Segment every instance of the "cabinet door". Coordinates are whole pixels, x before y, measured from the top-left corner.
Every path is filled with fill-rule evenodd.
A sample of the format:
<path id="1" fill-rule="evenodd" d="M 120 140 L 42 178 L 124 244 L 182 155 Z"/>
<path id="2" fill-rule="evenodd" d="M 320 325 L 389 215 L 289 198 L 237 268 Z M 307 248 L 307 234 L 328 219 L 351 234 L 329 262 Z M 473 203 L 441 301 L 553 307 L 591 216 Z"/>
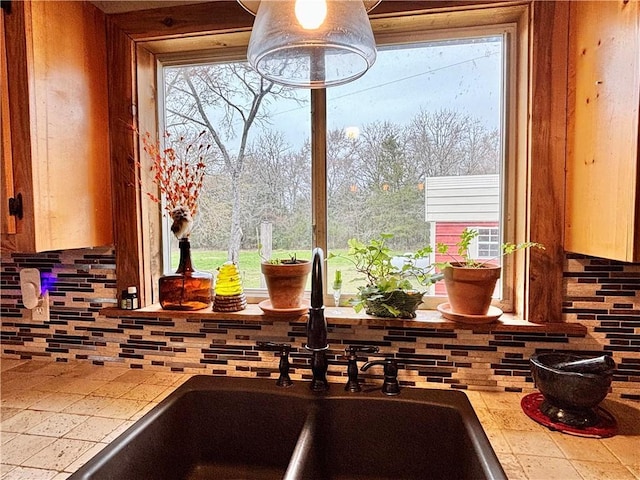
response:
<path id="1" fill-rule="evenodd" d="M 640 199 L 638 143 L 638 127 L 640 96 L 640 21 L 638 0 L 618 0 L 614 1 L 589 1 L 571 2 L 570 23 L 568 140 L 567 161 L 567 216 L 565 250 L 623 261 L 640 261 Z"/>
<path id="2" fill-rule="evenodd" d="M 105 16 L 89 2 L 37 1 L 38 2 L 12 2 L 12 12 L 6 16 L 9 47 L 9 101 L 12 122 L 14 192 L 23 194 L 24 219 L 16 222 L 16 235 L 3 235 L 3 246 L 11 242 L 17 251 L 40 251 L 98 246 L 112 244 L 111 189 L 109 155 Z"/>
<path id="3" fill-rule="evenodd" d="M 16 230 L 15 219 L 10 213 L 8 207 L 10 198 L 13 198 L 13 171 L 12 154 L 11 133 L 9 109 L 9 91 L 7 83 L 7 58 L 6 41 L 4 21 L 4 8 L 0 20 L 0 79 L 3 79 L 0 83 L 0 139 L 1 145 L 0 156 L 2 168 L 1 194 L 2 208 L 0 208 L 1 213 L 1 222 L 2 232 L 6 232 L 10 234 L 15 234 Z"/>

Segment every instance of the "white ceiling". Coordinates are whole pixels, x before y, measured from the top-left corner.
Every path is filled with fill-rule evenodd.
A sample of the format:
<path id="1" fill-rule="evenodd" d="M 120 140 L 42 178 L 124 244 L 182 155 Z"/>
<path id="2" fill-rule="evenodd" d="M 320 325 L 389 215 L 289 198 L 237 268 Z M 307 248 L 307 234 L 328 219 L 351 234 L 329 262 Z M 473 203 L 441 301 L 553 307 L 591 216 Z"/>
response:
<path id="1" fill-rule="evenodd" d="M 90 2 L 103 11 L 108 14 L 120 13 L 166 7 L 199 3 L 203 3 L 211 0 L 135 0 L 95 0 Z"/>

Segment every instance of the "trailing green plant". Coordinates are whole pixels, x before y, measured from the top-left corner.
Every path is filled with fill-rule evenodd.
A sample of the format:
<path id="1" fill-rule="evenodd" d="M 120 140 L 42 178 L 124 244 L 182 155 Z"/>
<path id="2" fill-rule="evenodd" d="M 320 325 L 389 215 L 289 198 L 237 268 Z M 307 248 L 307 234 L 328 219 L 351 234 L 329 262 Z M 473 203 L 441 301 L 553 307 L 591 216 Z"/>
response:
<path id="1" fill-rule="evenodd" d="M 374 302 L 389 312 L 390 316 L 399 317 L 404 311 L 392 304 L 391 300 L 397 296 L 395 292 L 402 291 L 410 293 L 411 303 L 419 304 L 428 286 L 440 279 L 441 275 L 434 275 L 434 266 L 431 262 L 425 266 L 418 265 L 418 261 L 429 257 L 432 252 L 430 245 L 421 249 L 414 253 L 398 254 L 393 253 L 387 243 L 394 235 L 382 233 L 379 238 L 375 238 L 366 243 L 354 238 L 348 241 L 349 250 L 346 255 L 329 253 L 328 259 L 339 257 L 347 260 L 354 265 L 356 271 L 364 276 L 353 279 L 366 282 L 365 286 L 359 286 L 357 295 L 350 302 L 357 313 Z M 402 258 L 402 266 L 397 266 L 391 261 L 395 258 Z"/>
<path id="2" fill-rule="evenodd" d="M 459 258 L 457 258 L 450 253 L 448 245 L 441 243 L 437 243 L 436 249 L 438 253 L 449 255 L 452 261 L 459 266 L 469 268 L 481 268 L 487 264 L 501 257 L 524 249 L 533 247 L 543 249 L 545 248 L 543 244 L 532 242 L 524 242 L 516 244 L 509 242 L 503 243 L 500 248 L 500 255 L 489 259 L 478 260 L 471 257 L 469 250 L 472 241 L 479 236 L 479 231 L 474 229 L 465 228 L 462 232 L 459 241 L 455 244 L 458 248 L 457 252 Z M 436 266 L 441 270 L 453 264 L 450 260 L 445 262 L 437 262 Z"/>

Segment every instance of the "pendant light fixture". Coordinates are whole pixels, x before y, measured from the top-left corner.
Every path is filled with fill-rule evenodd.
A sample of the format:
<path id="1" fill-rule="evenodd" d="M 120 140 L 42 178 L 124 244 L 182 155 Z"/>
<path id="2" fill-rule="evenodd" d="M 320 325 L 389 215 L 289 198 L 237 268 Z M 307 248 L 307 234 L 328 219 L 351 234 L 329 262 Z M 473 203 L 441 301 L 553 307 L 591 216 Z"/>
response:
<path id="1" fill-rule="evenodd" d="M 304 88 L 322 88 L 343 84 L 361 77 L 373 64 L 376 58 L 375 41 L 367 14 L 381 0 L 237 0 L 243 7 L 256 16 L 247 52 L 248 61 L 263 77 L 283 85 Z"/>

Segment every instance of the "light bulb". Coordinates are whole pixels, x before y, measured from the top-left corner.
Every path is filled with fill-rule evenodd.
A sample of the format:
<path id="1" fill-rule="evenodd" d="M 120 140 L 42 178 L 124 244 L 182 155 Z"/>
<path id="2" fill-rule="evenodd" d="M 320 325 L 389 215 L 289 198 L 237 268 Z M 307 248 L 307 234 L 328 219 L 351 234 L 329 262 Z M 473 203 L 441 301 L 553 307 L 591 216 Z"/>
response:
<path id="1" fill-rule="evenodd" d="M 327 7 L 326 0 L 295 0 L 295 12 L 297 20 L 304 29 L 310 30 L 317 29 L 325 20 L 327 12 Z"/>

